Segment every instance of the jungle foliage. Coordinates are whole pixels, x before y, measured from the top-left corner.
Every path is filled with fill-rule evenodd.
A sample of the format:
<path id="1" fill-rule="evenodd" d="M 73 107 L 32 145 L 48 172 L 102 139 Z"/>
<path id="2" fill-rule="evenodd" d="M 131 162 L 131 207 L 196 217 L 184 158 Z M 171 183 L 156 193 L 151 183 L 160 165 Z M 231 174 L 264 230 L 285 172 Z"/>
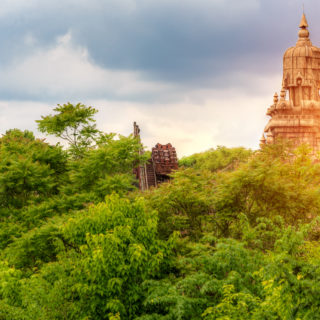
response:
<path id="1" fill-rule="evenodd" d="M 99 131 L 95 126 L 95 109 L 81 105 L 66 104 L 55 109 L 56 115 L 43 117 L 38 122 L 41 131 L 63 138 L 66 133 L 76 132 L 67 149 L 34 137 L 33 133 L 16 129 L 6 132 L 0 140 L 0 320 L 66 319 L 209 320 L 254 319 L 277 320 L 320 319 L 320 219 L 320 167 L 318 159 L 310 157 L 310 150 L 305 145 L 295 149 L 285 142 L 263 147 L 255 152 L 241 148 L 218 147 L 180 160 L 180 169 L 173 173 L 170 181 L 146 192 L 139 192 L 132 168 L 146 161 L 147 156 L 139 155 L 140 143 L 136 139 Z"/>

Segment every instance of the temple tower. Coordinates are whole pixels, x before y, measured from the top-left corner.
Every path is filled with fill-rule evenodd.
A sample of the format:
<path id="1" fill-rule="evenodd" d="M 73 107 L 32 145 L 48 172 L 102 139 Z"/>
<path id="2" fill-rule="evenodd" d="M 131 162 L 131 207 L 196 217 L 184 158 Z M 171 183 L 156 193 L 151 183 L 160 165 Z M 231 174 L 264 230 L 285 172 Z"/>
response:
<path id="1" fill-rule="evenodd" d="M 272 143 L 278 138 L 282 138 L 290 140 L 296 145 L 303 143 L 307 143 L 311 146 L 313 153 L 320 151 L 320 97 L 319 93 L 320 85 L 320 49 L 312 45 L 309 36 L 308 25 L 304 12 L 299 26 L 298 40 L 295 46 L 288 49 L 285 53 L 283 59 L 283 73 L 282 88 L 280 92 L 280 99 L 276 92 L 273 98 L 273 104 L 268 108 L 267 113 L 271 118 L 264 130 L 264 134 L 260 140 L 261 144 L 267 143 Z M 288 100 L 286 98 L 288 92 Z"/>
<path id="2" fill-rule="evenodd" d="M 160 183 L 165 182 L 170 180 L 170 175 L 173 171 L 178 169 L 178 161 L 176 151 L 174 147 L 169 143 L 165 145 L 158 143 L 152 149 L 151 158 L 144 164 L 133 169 L 134 173 L 139 181 L 139 188 L 143 191 L 147 190 L 151 187 L 157 187 Z M 134 122 L 134 136 L 141 143 L 140 136 L 140 129 L 138 125 Z M 140 155 L 144 153 L 144 150 L 142 144 L 139 153 Z"/>

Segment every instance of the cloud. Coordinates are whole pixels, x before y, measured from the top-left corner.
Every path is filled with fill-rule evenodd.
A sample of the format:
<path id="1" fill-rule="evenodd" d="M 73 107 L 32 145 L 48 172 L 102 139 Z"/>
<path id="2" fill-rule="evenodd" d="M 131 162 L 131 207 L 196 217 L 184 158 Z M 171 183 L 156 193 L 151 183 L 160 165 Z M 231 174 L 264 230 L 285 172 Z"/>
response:
<path id="1" fill-rule="evenodd" d="M 152 82 L 144 80 L 138 71 L 110 70 L 99 67 L 90 59 L 87 49 L 73 45 L 71 32 L 68 33 L 57 38 L 55 45 L 49 49 L 40 47 L 36 49 L 28 56 L 13 62 L 1 70 L 0 75 L 0 80 L 2 84 L 0 91 L 1 96 L 18 97 L 26 98 L 36 100 L 46 99 L 58 101 L 79 100 L 106 97 L 111 97 L 134 98 L 145 94 L 149 95 L 158 93 L 169 89 L 169 85 L 157 82 Z M 28 35 L 25 39 L 27 43 L 32 45 L 38 42 L 32 35 Z"/>
<path id="2" fill-rule="evenodd" d="M 1 61 L 6 63 L 13 58 L 22 59 L 32 51 L 32 45 L 25 43 L 26 35 L 32 36 L 43 49 L 50 49 L 55 43 L 57 37 L 71 31 L 74 43 L 80 47 L 85 48 L 96 65 L 106 69 L 138 71 L 144 73 L 145 77 L 154 81 L 184 83 L 193 87 L 198 85 L 202 87 L 213 77 L 219 77 L 236 71 L 240 72 L 250 70 L 256 73 L 274 73 L 277 69 L 277 56 L 281 56 L 286 47 L 295 43 L 301 8 L 297 1 L 253 0 L 236 1 L 232 0 L 165 0 L 159 1 L 151 0 L 66 0 L 62 2 L 46 0 L 9 0 L 3 6 L 7 13 L 0 21 L 0 41 L 3 46 Z M 320 5 L 316 1 L 308 0 L 316 10 L 310 12 L 310 25 L 316 30 L 320 25 L 315 15 Z"/>
<path id="3" fill-rule="evenodd" d="M 0 65 L 23 59 L 31 54 L 40 47 L 44 50 L 49 50 L 55 45 L 57 37 L 71 32 L 74 45 L 86 49 L 94 65 L 110 70 L 139 72 L 148 81 L 168 82 L 202 88 L 211 85 L 212 80 L 231 75 L 235 72 L 248 72 L 268 75 L 277 72 L 283 51 L 296 41 L 301 9 L 300 1 L 250 0 L 237 1 L 233 0 L 106 0 L 67 0 L 63 1 L 39 0 L 6 0 L 0 4 L 0 12 L 6 12 L 0 21 L 0 42 L 2 46 Z M 310 0 L 305 3 L 312 36 L 315 43 L 320 42 L 320 36 L 311 31 L 320 28 L 320 23 L 316 15 L 320 7 L 320 3 L 314 0 Z"/>
<path id="4" fill-rule="evenodd" d="M 70 30 L 63 35 L 57 37 L 51 46 L 42 46 L 38 39 L 31 33 L 26 33 L 24 37 L 24 44 L 32 49 L 23 57 L 18 57 L 0 69 L 0 80 L 2 84 L 0 91 L 1 99 L 14 99 L 57 102 L 65 102 L 70 100 L 79 101 L 91 99 L 100 99 L 147 102 L 153 105 L 158 102 L 165 103 L 182 100 L 190 92 L 192 97 L 193 91 L 202 89 L 214 91 L 218 96 L 220 89 L 231 88 L 236 91 L 242 90 L 260 92 L 265 93 L 266 86 L 258 86 L 259 82 L 266 78 L 261 71 L 259 76 L 251 69 L 240 71 L 236 68 L 231 68 L 225 72 L 218 75 L 214 72 L 209 73 L 206 77 L 199 78 L 196 73 L 191 81 L 186 80 L 181 82 L 165 80 L 160 81 L 151 77 L 143 70 L 134 70 L 114 69 L 110 61 L 110 68 L 100 66 L 90 55 L 88 49 L 77 44 Z M 250 53 L 244 58 L 239 57 L 236 62 L 240 64 L 247 64 L 251 57 Z M 208 69 L 215 70 L 215 63 Z M 277 64 L 280 70 L 280 58 Z M 275 76 L 269 74 L 268 78 Z M 269 65 L 267 61 L 264 66 Z"/>
<path id="5" fill-rule="evenodd" d="M 106 132 L 114 132 L 126 135 L 131 134 L 133 121 L 137 121 L 141 128 L 141 135 L 143 143 L 149 149 L 159 142 L 164 144 L 170 142 L 176 147 L 179 157 L 206 150 L 219 145 L 225 145 L 229 147 L 240 146 L 251 148 L 257 148 L 262 131 L 267 121 L 264 115 L 266 107 L 262 98 L 254 99 L 250 105 L 239 103 L 238 99 L 234 98 L 226 101 L 218 99 L 206 101 L 202 106 L 191 102 L 176 104 L 161 105 L 151 108 L 144 104 L 128 102 L 94 101 L 88 104 L 93 105 L 99 109 L 97 117 L 98 127 Z M 25 101 L 0 101 L 0 123 L 2 133 L 11 128 L 27 129 L 36 132 L 35 120 L 46 114 L 52 113 L 52 108 L 48 104 Z M 56 139 L 52 137 L 47 137 L 42 134 L 36 133 L 38 137 L 46 137 L 49 142 L 56 143 Z M 238 113 L 233 110 L 235 103 L 239 109 Z"/>
<path id="6" fill-rule="evenodd" d="M 27 10 L 33 8 L 36 3 L 36 1 L 32 0 L 2 0 L 0 3 L 0 17 L 2 17 L 10 15 L 14 13 L 16 13 L 23 10 Z"/>
<path id="7" fill-rule="evenodd" d="M 171 142 L 176 148 L 180 157 L 221 145 L 258 148 L 258 140 L 267 121 L 265 114 L 269 102 L 271 103 L 274 91 L 279 90 L 281 82 L 281 72 L 266 77 L 262 74 L 258 76 L 251 72 L 234 72 L 221 76 L 218 80 L 214 77 L 202 88 L 167 82 L 146 81 L 143 72 L 118 70 L 102 68 L 92 60 L 87 49 L 74 43 L 72 33 L 70 32 L 57 38 L 53 46 L 48 49 L 42 48 L 37 40 L 30 34 L 25 41 L 35 48 L 31 54 L 3 69 L 0 74 L 0 80 L 3 84 L 3 93 L 12 91 L 12 97 L 21 95 L 22 99 L 10 101 L 3 99 L 0 103 L 0 126 L 3 132 L 14 127 L 36 131 L 36 125 L 34 121 L 51 112 L 56 103 L 75 102 L 81 101 L 98 109 L 98 127 L 107 132 L 112 131 L 127 135 L 131 133 L 133 120 L 141 126 L 143 142 L 149 149 L 158 142 L 163 143 Z M 55 143 L 55 139 L 49 136 L 48 141 Z"/>
<path id="8" fill-rule="evenodd" d="M 120 101 L 101 99 L 90 99 L 82 101 L 87 105 L 91 105 L 98 109 L 97 120 L 98 127 L 105 132 L 114 132 L 129 135 L 132 131 L 132 125 L 135 120 L 140 125 L 142 141 L 150 150 L 157 142 L 164 143 L 170 142 L 175 146 L 180 157 L 221 145 L 225 145 L 229 147 L 240 146 L 257 149 L 263 129 L 267 122 L 265 114 L 267 108 L 272 101 L 274 83 L 279 81 L 279 76 L 273 79 L 260 80 L 260 84 L 267 88 L 268 94 L 240 91 L 235 91 L 231 89 L 211 90 L 196 90 L 188 92 L 181 96 L 179 102 L 174 101 L 165 103 L 155 102 L 151 105 L 147 103 L 130 101 Z M 28 101 L 1 101 L 0 106 L 0 125 L 2 132 L 13 127 L 35 131 L 36 127 L 34 120 L 40 119 L 41 115 L 51 114 L 53 105 L 44 103 Z M 49 137 L 48 141 L 53 142 L 57 141 Z"/>
<path id="9" fill-rule="evenodd" d="M 251 0 L 160 0 L 68 0 L 62 1 L 40 0 L 3 0 L 0 5 L 0 41 L 2 49 L 0 63 L 0 125 L 2 133 L 6 128 L 18 127 L 35 130 L 34 120 L 50 112 L 51 107 L 59 103 L 80 101 L 99 108 L 99 126 L 105 130 L 127 134 L 131 132 L 132 121 L 136 120 L 141 126 L 144 141 L 150 148 L 158 141 L 162 143 L 171 142 L 176 146 L 180 155 L 214 147 L 218 144 L 257 147 L 259 138 L 267 121 L 264 115 L 275 91 L 280 90 L 281 82 L 282 56 L 286 48 L 295 44 L 301 12 L 301 1 Z M 306 0 L 305 5 L 313 43 L 320 43 L 320 34 L 315 31 L 320 28 L 320 21 L 317 16 L 320 8 L 320 2 L 313 0 Z"/>
<path id="10" fill-rule="evenodd" d="M 157 143 L 166 143 L 170 142 L 176 147 L 179 157 L 206 150 L 222 144 L 229 147 L 242 146 L 249 148 L 258 148 L 260 138 L 267 121 L 265 114 L 268 105 L 266 101 L 272 102 L 272 96 L 254 96 L 246 94 L 234 94 L 225 90 L 223 95 L 217 96 L 212 92 L 195 92 L 187 98 L 178 103 L 158 104 L 151 106 L 140 103 L 107 101 L 103 100 L 91 102 L 100 110 L 98 116 L 98 125 L 105 131 L 120 132 L 125 135 L 132 133 L 132 124 L 135 120 L 141 128 L 142 141 L 149 149 Z"/>

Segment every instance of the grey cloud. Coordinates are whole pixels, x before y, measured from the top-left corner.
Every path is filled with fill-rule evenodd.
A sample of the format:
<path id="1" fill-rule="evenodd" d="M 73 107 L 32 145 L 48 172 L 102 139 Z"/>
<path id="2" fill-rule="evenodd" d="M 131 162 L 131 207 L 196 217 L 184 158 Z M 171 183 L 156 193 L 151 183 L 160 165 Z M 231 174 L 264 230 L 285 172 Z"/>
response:
<path id="1" fill-rule="evenodd" d="M 302 8 L 299 0 L 182 0 L 66 0 L 62 1 L 42 0 L 6 0 L 6 9 L 0 1 L 0 126 L 2 131 L 14 127 L 36 130 L 34 120 L 50 112 L 52 106 L 68 101 L 92 104 L 100 110 L 98 121 L 103 130 L 120 132 L 126 134 L 130 132 L 132 121 L 136 119 L 143 129 L 143 139 L 150 148 L 157 141 L 165 143 L 171 141 L 178 149 L 180 155 L 202 150 L 219 144 L 257 147 L 260 134 L 266 122 L 265 113 L 274 92 L 281 86 L 282 55 L 286 48 L 295 44 Z M 320 5 L 317 0 L 305 0 L 305 7 L 313 43 L 320 45 L 320 22 L 318 18 Z M 57 38 L 71 34 L 69 42 L 62 46 Z"/>
<path id="2" fill-rule="evenodd" d="M 242 72 L 253 76 L 263 74 L 267 77 L 275 73 L 281 72 L 281 58 L 285 49 L 295 43 L 301 11 L 301 4 L 290 0 L 280 2 L 273 0 L 184 0 L 163 0 L 159 1 L 141 0 L 67 0 L 63 2 L 46 0 L 29 0 L 30 6 L 16 7 L 0 18 L 0 35 L 1 51 L 0 68 L 6 65 L 17 63 L 32 54 L 40 47 L 49 50 L 55 46 L 57 37 L 72 31 L 74 45 L 86 48 L 93 63 L 108 70 L 128 70 L 141 73 L 146 81 L 157 81 L 174 84 L 175 88 L 183 91 L 198 88 L 221 88 L 225 87 L 254 88 L 254 81 L 234 75 Z M 317 18 L 320 6 L 317 1 L 311 0 L 305 4 L 313 42 L 320 42 L 320 22 Z M 34 94 L 13 89 L 3 88 L 0 92 L 1 98 L 23 98 L 44 100 L 53 98 L 45 91 Z M 96 91 L 96 98 L 147 100 L 159 99 L 151 93 L 135 94 L 122 97 L 107 90 Z M 167 96 L 176 96 L 172 91 Z M 34 39 L 34 43 L 27 39 Z"/>

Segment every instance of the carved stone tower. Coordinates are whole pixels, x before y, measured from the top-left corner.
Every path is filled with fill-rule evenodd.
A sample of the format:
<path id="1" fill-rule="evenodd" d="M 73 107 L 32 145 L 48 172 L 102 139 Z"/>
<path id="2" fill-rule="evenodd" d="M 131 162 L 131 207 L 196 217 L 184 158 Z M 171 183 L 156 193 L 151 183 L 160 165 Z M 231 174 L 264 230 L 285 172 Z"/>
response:
<path id="1" fill-rule="evenodd" d="M 141 191 L 147 190 L 151 187 L 155 187 L 159 184 L 170 180 L 170 175 L 173 171 L 178 169 L 178 161 L 176 151 L 174 147 L 169 143 L 165 145 L 158 143 L 152 149 L 151 157 L 146 164 L 140 165 L 133 170 L 136 176 L 139 181 L 139 187 Z M 138 125 L 134 121 L 134 136 L 141 144 L 140 135 L 140 129 Z M 144 153 L 142 143 L 139 152 L 140 155 Z"/>
<path id="2" fill-rule="evenodd" d="M 283 76 L 282 87 L 279 98 L 276 92 L 274 96 L 273 103 L 267 110 L 267 115 L 271 117 L 260 140 L 261 144 L 272 143 L 279 137 L 290 140 L 296 145 L 303 143 L 307 143 L 311 146 L 313 153 L 320 151 L 320 97 L 319 93 L 320 85 L 320 49 L 312 45 L 309 36 L 308 25 L 304 12 L 299 27 L 299 37 L 295 46 L 288 49 L 285 53 L 283 59 Z M 289 95 L 288 100 L 286 100 L 287 91 Z"/>

